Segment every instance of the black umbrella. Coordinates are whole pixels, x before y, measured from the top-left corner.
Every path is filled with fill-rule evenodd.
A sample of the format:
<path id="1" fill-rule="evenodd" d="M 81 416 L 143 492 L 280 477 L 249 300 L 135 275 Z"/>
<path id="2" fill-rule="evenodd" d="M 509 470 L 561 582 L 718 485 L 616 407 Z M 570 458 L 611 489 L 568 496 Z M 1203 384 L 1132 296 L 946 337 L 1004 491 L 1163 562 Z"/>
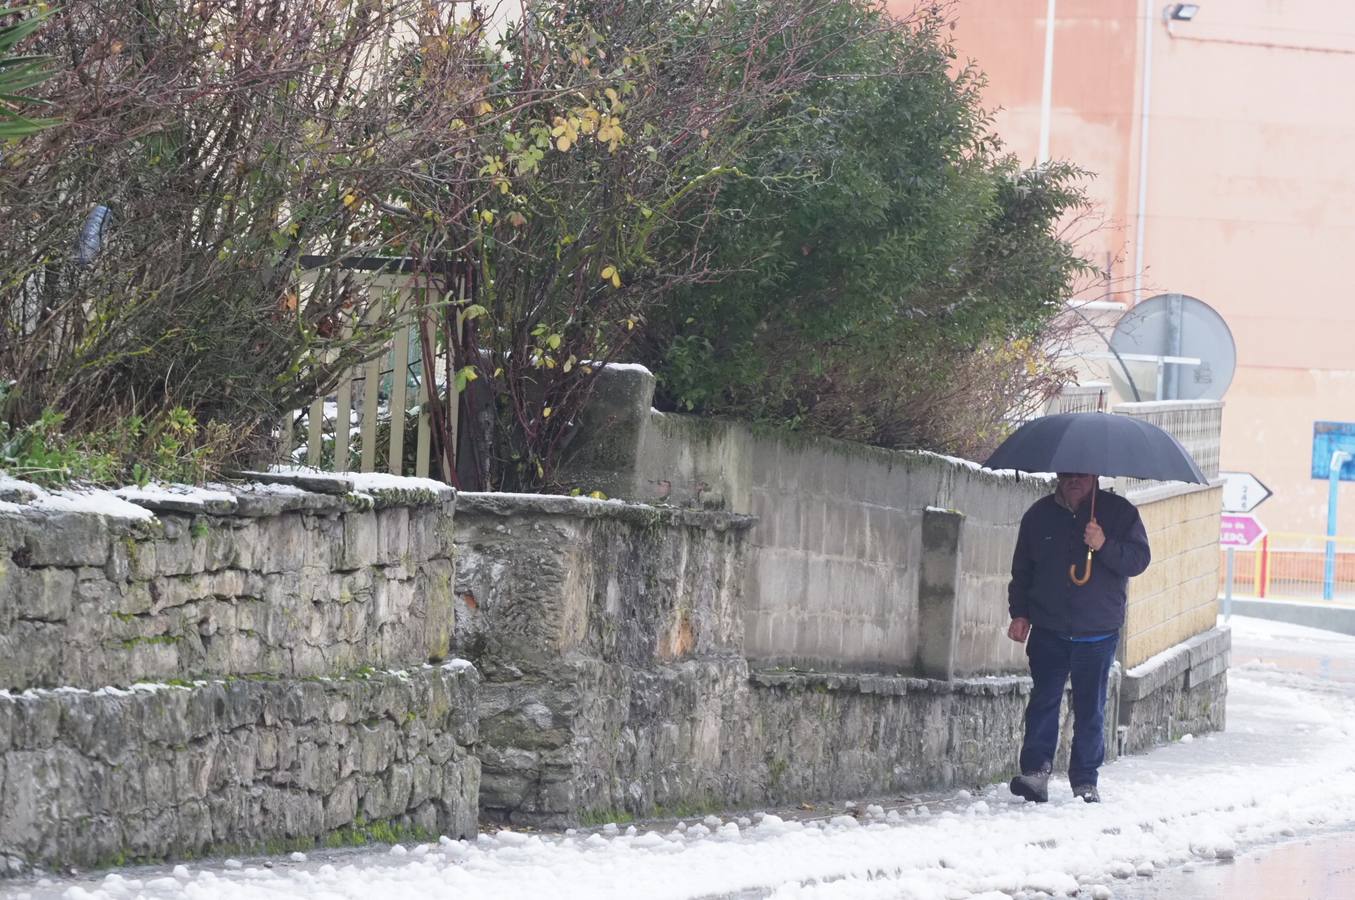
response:
<path id="1" fill-rule="evenodd" d="M 1207 484 L 1208 480 L 1190 454 L 1172 435 L 1155 425 L 1137 418 L 1097 412 L 1056 414 L 1033 420 L 1019 427 L 985 462 L 986 467 L 994 469 L 1012 469 L 1030 472 L 1063 472 L 1177 481 Z M 1090 577 L 1091 549 L 1082 579 L 1073 574 L 1074 583 L 1083 584 Z M 1094 519 L 1095 491 L 1091 513 Z"/>

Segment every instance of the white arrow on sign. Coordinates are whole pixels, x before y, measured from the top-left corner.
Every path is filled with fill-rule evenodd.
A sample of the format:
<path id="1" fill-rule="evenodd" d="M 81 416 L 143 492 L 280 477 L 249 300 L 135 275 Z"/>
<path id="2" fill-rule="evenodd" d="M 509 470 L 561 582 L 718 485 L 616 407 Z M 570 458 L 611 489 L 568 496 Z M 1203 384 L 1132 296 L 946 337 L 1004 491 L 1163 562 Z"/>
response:
<path id="1" fill-rule="evenodd" d="M 1272 495 L 1272 491 L 1249 472 L 1219 472 L 1224 481 L 1223 490 L 1223 511 L 1231 513 L 1249 513 Z"/>

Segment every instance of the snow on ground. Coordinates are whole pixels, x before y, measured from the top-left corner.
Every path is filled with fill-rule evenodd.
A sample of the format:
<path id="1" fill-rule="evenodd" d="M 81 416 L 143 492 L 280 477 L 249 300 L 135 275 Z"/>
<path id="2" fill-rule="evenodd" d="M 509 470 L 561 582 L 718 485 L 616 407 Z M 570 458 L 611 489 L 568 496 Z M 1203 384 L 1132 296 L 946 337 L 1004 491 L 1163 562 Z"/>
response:
<path id="1" fill-rule="evenodd" d="M 974 793 L 960 791 L 928 806 L 896 802 L 866 807 L 861 819 L 846 814 L 799 821 L 768 814 L 638 829 L 611 826 L 592 833 L 534 834 L 505 831 L 470 841 L 272 859 L 187 866 L 126 870 L 91 879 L 14 885 L 35 898 L 287 898 L 545 898 L 556 900 L 619 898 L 773 898 L 777 900 L 958 900 L 969 896 L 989 900 L 1043 894 L 1112 897 L 1126 882 L 1197 860 L 1229 859 L 1241 849 L 1298 834 L 1318 833 L 1355 824 L 1355 765 L 1349 750 L 1355 688 L 1268 662 L 1272 648 L 1285 655 L 1304 642 L 1328 657 L 1355 659 L 1355 638 L 1234 617 L 1235 667 L 1230 674 L 1229 729 L 1118 761 L 1102 770 L 1102 805 L 1087 805 L 1072 797 L 1066 780 L 1053 783 L 1049 805 L 1025 804 L 999 784 Z"/>

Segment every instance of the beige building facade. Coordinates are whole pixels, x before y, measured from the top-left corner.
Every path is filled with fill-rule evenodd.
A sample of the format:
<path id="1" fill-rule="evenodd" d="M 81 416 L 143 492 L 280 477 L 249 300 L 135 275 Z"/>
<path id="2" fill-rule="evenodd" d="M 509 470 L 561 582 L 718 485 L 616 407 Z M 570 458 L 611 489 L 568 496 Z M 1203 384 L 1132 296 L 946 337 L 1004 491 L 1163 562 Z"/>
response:
<path id="1" fill-rule="evenodd" d="M 1164 292 L 1201 298 L 1225 318 L 1237 344 L 1237 368 L 1225 403 L 1221 469 L 1251 472 L 1275 492 L 1255 513 L 1272 532 L 1322 533 L 1326 529 L 1328 484 L 1311 477 L 1313 426 L 1316 421 L 1355 422 L 1355 278 L 1347 271 L 1355 246 L 1355 3 L 1348 0 L 1202 0 L 1197 5 L 1135 0 L 957 0 L 955 34 L 961 57 L 972 59 L 989 75 L 985 99 L 1009 149 L 1025 160 L 1068 159 L 1095 173 L 1089 187 L 1101 222 L 1082 231 L 1081 246 L 1111 276 L 1115 299 L 1127 306 Z M 1355 483 L 1340 486 L 1339 534 L 1355 537 Z M 1198 7 L 1190 20 L 1171 19 L 1177 6 Z"/>

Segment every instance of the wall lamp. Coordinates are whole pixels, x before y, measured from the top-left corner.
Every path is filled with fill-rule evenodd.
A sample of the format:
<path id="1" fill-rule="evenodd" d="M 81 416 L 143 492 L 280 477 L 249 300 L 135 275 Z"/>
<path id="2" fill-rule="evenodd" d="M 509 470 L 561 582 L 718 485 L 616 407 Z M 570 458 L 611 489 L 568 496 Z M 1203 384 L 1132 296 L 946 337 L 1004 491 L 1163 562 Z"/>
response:
<path id="1" fill-rule="evenodd" d="M 1170 22 L 1181 21 L 1188 22 L 1193 20 L 1200 11 L 1200 5 L 1195 3 L 1173 3 L 1166 6 L 1163 15 L 1164 20 Z"/>

